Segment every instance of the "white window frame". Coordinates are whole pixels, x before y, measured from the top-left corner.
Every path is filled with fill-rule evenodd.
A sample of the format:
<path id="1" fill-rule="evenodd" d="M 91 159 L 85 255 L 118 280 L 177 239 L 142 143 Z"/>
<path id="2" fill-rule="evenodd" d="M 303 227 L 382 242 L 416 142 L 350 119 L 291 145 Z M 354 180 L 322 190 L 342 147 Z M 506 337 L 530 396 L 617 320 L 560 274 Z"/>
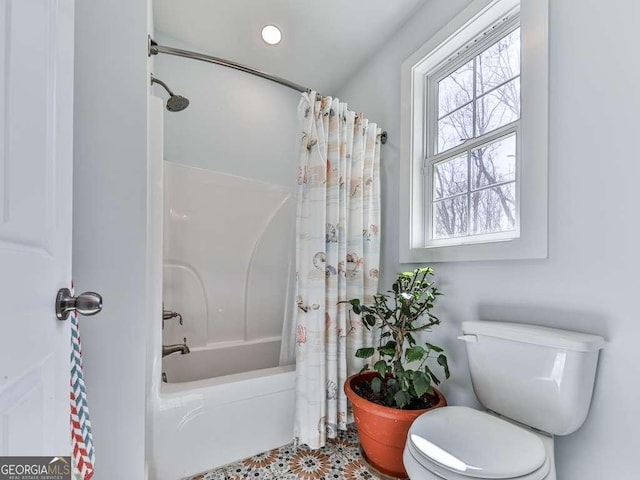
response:
<path id="1" fill-rule="evenodd" d="M 548 84 L 548 0 L 523 1 L 515 0 L 475 0 L 455 18 L 402 64 L 401 117 L 400 216 L 400 263 L 536 258 L 547 258 Z M 446 60 L 503 20 L 519 16 L 521 35 L 521 117 L 517 126 L 516 207 L 519 211 L 517 229 L 503 234 L 477 235 L 427 241 L 431 213 L 424 210 L 430 207 L 430 179 L 425 174 L 427 154 L 427 128 L 434 128 L 428 118 L 425 106 L 427 101 L 434 101 L 435 94 L 429 88 L 430 74 L 436 73 Z M 498 138 L 513 130 L 513 123 L 486 134 L 486 138 Z"/>

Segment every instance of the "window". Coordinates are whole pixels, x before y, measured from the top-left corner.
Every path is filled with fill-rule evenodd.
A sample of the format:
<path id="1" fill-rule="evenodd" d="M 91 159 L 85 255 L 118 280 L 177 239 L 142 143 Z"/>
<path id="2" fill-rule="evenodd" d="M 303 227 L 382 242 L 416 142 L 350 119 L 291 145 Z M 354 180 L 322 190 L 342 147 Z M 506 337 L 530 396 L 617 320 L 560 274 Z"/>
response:
<path id="1" fill-rule="evenodd" d="M 491 31 L 491 35 L 483 34 L 480 43 L 476 37 L 472 42 L 474 48 L 465 47 L 453 61 L 449 59 L 426 78 L 428 93 L 425 108 L 427 116 L 426 134 L 428 145 L 424 173 L 426 183 L 426 245 L 455 244 L 463 241 L 484 241 L 519 237 L 518 211 L 517 150 L 520 122 L 520 24 L 516 19 Z"/>
<path id="2" fill-rule="evenodd" d="M 546 257 L 546 199 L 548 96 L 547 75 L 548 67 L 547 0 L 528 2 L 521 12 L 518 0 L 476 0 L 402 65 L 402 150 L 401 179 L 403 183 L 401 205 L 400 258 L 402 262 L 422 262 Z"/>

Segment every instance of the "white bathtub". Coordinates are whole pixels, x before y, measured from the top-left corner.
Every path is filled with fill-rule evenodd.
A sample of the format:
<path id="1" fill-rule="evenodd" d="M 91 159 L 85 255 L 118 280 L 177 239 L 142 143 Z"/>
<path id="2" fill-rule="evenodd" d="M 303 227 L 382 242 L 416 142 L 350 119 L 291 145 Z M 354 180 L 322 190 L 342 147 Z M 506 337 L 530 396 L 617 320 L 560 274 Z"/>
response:
<path id="1" fill-rule="evenodd" d="M 272 340 L 195 350 L 187 355 L 175 354 L 164 358 L 163 367 L 169 383 L 161 383 L 159 396 L 152 408 L 152 458 L 150 464 L 150 477 L 157 480 L 176 480 L 227 464 L 292 442 L 295 376 L 295 366 L 277 367 L 280 340 Z"/>
<path id="2" fill-rule="evenodd" d="M 182 355 L 178 353 L 165 357 L 162 362 L 163 371 L 169 383 L 181 383 L 219 377 L 278 366 L 280 351 L 280 337 L 255 341 L 219 344 L 209 348 L 200 348 L 192 349 L 190 354 Z"/>

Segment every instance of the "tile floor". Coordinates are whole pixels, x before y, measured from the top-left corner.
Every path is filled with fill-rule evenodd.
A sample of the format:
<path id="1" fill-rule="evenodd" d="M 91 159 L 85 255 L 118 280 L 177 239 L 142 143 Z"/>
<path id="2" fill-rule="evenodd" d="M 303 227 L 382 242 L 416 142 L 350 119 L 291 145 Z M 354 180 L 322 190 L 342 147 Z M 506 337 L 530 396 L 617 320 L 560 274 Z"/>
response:
<path id="1" fill-rule="evenodd" d="M 191 477 L 187 480 L 237 480 L 244 479 L 267 480 L 343 480 L 378 480 L 382 478 L 372 473 L 364 462 L 361 455 L 357 433 L 354 426 L 350 426 L 347 431 L 340 431 L 338 437 L 333 440 L 329 440 L 326 446 L 318 450 L 311 450 L 305 446 L 295 447 L 291 444 L 254 456 L 242 461 L 202 474 Z"/>

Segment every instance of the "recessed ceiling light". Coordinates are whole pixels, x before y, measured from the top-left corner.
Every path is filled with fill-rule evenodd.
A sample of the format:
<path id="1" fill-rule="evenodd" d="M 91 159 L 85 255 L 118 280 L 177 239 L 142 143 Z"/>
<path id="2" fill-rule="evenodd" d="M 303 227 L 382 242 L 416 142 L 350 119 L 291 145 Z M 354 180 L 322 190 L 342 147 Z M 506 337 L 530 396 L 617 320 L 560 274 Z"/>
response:
<path id="1" fill-rule="evenodd" d="M 262 30 L 261 34 L 263 39 L 267 44 L 271 45 L 275 45 L 279 43 L 282 38 L 282 34 L 281 30 L 277 27 L 273 25 L 266 25 Z"/>

